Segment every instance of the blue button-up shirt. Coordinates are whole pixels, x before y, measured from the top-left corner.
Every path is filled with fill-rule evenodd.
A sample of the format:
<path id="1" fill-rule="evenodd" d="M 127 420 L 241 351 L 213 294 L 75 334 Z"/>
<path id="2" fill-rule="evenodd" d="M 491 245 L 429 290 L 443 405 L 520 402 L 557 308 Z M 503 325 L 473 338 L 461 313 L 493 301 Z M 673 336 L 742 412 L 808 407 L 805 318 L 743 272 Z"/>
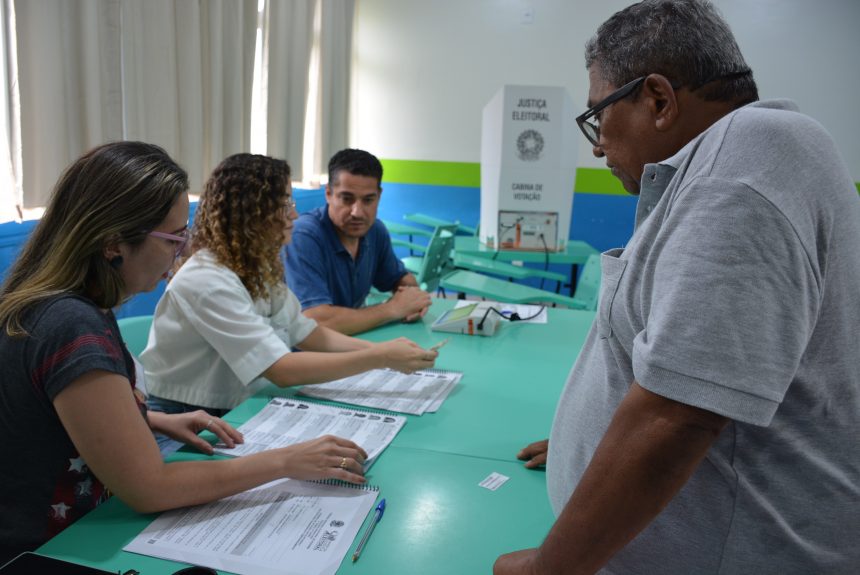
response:
<path id="1" fill-rule="evenodd" d="M 286 250 L 286 281 L 305 309 L 327 304 L 343 307 L 358 308 L 362 306 L 372 286 L 383 292 L 391 291 L 407 272 L 404 266 L 394 253 L 388 231 L 380 220 L 376 220 L 366 235 L 360 239 L 356 260 L 344 247 L 328 214 L 327 205 L 303 214 L 296 220 L 291 243 Z"/>

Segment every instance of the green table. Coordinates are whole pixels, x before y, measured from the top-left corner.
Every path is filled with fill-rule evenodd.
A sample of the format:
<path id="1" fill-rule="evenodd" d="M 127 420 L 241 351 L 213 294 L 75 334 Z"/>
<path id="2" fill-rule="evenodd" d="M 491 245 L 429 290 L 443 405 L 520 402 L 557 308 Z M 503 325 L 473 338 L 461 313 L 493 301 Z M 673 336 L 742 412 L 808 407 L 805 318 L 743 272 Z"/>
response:
<path id="1" fill-rule="evenodd" d="M 515 279 L 540 278 L 553 280 L 560 284 L 568 281 L 568 277 L 564 274 L 521 266 L 512 265 L 506 262 L 494 261 L 487 257 L 475 256 L 460 252 L 460 254 L 455 251 L 454 264 L 454 268 L 461 268 Z"/>
<path id="2" fill-rule="evenodd" d="M 453 222 L 420 213 L 412 213 L 403 215 L 405 220 L 434 228 L 446 225 L 456 224 L 458 227 L 458 231 L 474 236 L 477 230 L 475 228 L 462 224 L 458 221 Z"/>
<path id="3" fill-rule="evenodd" d="M 387 499 L 386 512 L 358 561 L 353 565 L 350 558 L 359 541 L 354 540 L 337 573 L 380 575 L 400 573 L 457 575 L 489 572 L 494 559 L 507 551 L 539 545 L 554 520 L 546 494 L 544 471 L 528 471 L 519 463 L 503 462 L 397 447 L 391 445 L 368 473 L 369 481 L 380 488 L 380 496 Z M 156 515 L 138 515 L 114 497 L 39 549 L 40 553 L 112 571 L 136 569 L 143 575 L 168 575 L 179 569 L 179 564 L 120 550 L 154 519 Z M 494 471 L 512 478 L 495 492 L 477 485 Z"/>
<path id="4" fill-rule="evenodd" d="M 431 332 L 430 326 L 435 319 L 455 303 L 450 300 L 436 300 L 423 322 L 412 324 L 393 324 L 363 335 L 366 340 L 381 341 L 404 335 L 426 348 L 448 336 L 451 340 L 440 352 L 436 367 L 464 372 L 464 376 L 437 412 L 416 416 L 406 415 L 408 421 L 392 445 L 432 450 L 439 452 L 512 461 L 517 450 L 524 445 L 548 435 L 559 395 L 594 317 L 594 313 L 550 308 L 548 324 L 503 323 L 494 336 L 486 337 Z M 271 396 L 293 396 L 298 390 L 269 386 L 224 417 L 233 424 L 244 422 L 260 410 Z"/>
<path id="5" fill-rule="evenodd" d="M 450 335 L 451 341 L 441 350 L 437 367 L 464 371 L 464 377 L 437 413 L 406 417 L 409 421 L 367 474 L 370 483 L 378 486 L 389 507 L 357 564 L 349 562 L 355 540 L 338 573 L 353 575 L 391 573 L 458 575 L 489 572 L 496 557 L 504 552 L 539 545 L 553 521 L 547 498 L 544 472 L 525 469 L 515 458 L 517 450 L 529 442 L 547 437 L 558 396 L 595 314 L 550 308 L 548 324 L 506 324 L 491 338 L 430 332 L 431 321 L 453 305 L 453 301 L 436 300 L 424 322 L 413 324 L 393 324 L 364 335 L 367 339 L 377 341 L 403 335 L 427 346 Z M 170 574 L 178 568 L 177 563 L 123 552 L 122 548 L 154 519 L 154 515 L 139 515 L 115 498 L 96 509 L 39 549 L 41 553 L 108 570 L 138 569 L 142 575 Z M 293 394 L 296 390 L 282 390 L 271 385 L 224 417 L 236 425 L 246 420 L 266 402 L 270 394 Z M 494 471 L 512 479 L 493 492 L 477 485 Z M 205 458 L 201 454 L 179 452 L 176 458 Z"/>
<path id="6" fill-rule="evenodd" d="M 562 264 L 571 266 L 571 272 L 569 285 L 571 298 L 575 291 L 578 265 L 585 263 L 589 256 L 599 252 L 586 242 L 575 240 L 568 240 L 564 250 L 547 252 L 538 250 L 497 250 L 493 247 L 488 246 L 477 237 L 456 236 L 454 250 L 456 254 L 462 254 L 474 257 L 482 257 L 504 262 L 520 261 L 534 263 Z"/>

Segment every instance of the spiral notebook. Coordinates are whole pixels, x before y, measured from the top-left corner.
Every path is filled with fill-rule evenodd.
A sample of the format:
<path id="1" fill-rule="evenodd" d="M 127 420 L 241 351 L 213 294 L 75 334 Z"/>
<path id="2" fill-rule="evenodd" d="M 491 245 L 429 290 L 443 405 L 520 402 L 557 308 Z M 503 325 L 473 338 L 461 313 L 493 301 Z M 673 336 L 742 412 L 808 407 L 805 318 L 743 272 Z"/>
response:
<path id="1" fill-rule="evenodd" d="M 285 479 L 269 483 L 248 491 L 207 504 L 164 512 L 125 547 L 125 551 L 208 567 L 241 575 L 332 575 L 337 571 L 366 516 L 376 502 L 378 487 L 360 486 L 337 481 L 312 482 Z"/>
<path id="2" fill-rule="evenodd" d="M 364 466 L 365 472 L 394 438 L 406 422 L 406 418 L 402 416 L 374 413 L 360 410 L 322 404 L 290 398 L 277 397 L 271 399 L 265 407 L 238 428 L 244 437 L 245 442 L 229 449 L 221 442 L 215 446 L 215 453 L 231 456 L 241 456 L 300 443 L 329 434 L 348 439 L 361 446 L 369 454 Z"/>
<path id="3" fill-rule="evenodd" d="M 461 372 L 438 369 L 424 370 L 409 374 L 387 369 L 375 369 L 357 375 L 322 384 L 305 386 L 299 391 L 301 395 L 360 406 L 415 415 L 437 411 L 462 376 Z"/>

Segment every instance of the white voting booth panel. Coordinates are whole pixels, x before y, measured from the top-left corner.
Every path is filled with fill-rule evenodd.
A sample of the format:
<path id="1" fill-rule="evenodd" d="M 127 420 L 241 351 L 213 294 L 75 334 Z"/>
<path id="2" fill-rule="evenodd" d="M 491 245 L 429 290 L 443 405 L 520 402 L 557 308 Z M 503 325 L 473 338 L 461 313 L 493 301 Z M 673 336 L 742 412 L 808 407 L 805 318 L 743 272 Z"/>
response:
<path id="1" fill-rule="evenodd" d="M 574 189 L 578 139 L 573 105 L 567 90 L 561 87 L 521 86 L 503 86 L 484 108 L 482 121 L 480 238 L 485 244 L 502 249 L 554 251 L 564 248 L 569 232 Z"/>

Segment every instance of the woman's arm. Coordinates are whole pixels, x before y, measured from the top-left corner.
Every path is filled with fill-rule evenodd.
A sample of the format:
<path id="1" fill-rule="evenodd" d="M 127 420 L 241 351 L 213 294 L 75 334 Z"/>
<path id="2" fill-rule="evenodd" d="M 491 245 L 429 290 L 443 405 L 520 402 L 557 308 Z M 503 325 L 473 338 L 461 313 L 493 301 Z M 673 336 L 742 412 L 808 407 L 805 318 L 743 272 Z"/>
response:
<path id="1" fill-rule="evenodd" d="M 328 382 L 378 368 L 389 368 L 408 373 L 433 367 L 438 351 L 424 349 L 406 338 L 399 338 L 391 341 L 367 345 L 353 351 L 331 352 L 305 351 L 298 353 L 286 353 L 261 374 L 280 387 Z M 308 338 L 298 345 L 303 349 Z M 324 340 L 330 330 L 327 330 L 321 336 Z M 309 338 L 314 336 L 315 330 Z"/>
<path id="2" fill-rule="evenodd" d="M 327 352 L 336 352 L 353 351 L 363 349 L 369 349 L 373 347 L 373 343 L 349 336 L 319 324 L 297 347 L 304 351 Z"/>
<path id="3" fill-rule="evenodd" d="M 194 447 L 204 453 L 211 455 L 214 451 L 212 445 L 197 435 L 202 431 L 207 430 L 211 432 L 230 449 L 237 443 L 244 443 L 243 435 L 225 421 L 209 414 L 204 409 L 191 412 L 171 414 L 155 411 L 148 411 L 147 418 L 152 430 Z"/>
<path id="4" fill-rule="evenodd" d="M 330 436 L 288 447 L 234 459 L 164 463 L 152 433 L 138 410 L 128 380 L 117 374 L 97 370 L 85 373 L 55 397 L 54 404 L 62 423 L 82 457 L 100 480 L 121 499 L 137 511 L 147 513 L 207 502 L 231 495 L 279 478 L 316 479 L 333 478 L 363 484 L 362 465 L 367 453 L 350 441 Z M 345 459 L 345 468 L 340 467 Z"/>

